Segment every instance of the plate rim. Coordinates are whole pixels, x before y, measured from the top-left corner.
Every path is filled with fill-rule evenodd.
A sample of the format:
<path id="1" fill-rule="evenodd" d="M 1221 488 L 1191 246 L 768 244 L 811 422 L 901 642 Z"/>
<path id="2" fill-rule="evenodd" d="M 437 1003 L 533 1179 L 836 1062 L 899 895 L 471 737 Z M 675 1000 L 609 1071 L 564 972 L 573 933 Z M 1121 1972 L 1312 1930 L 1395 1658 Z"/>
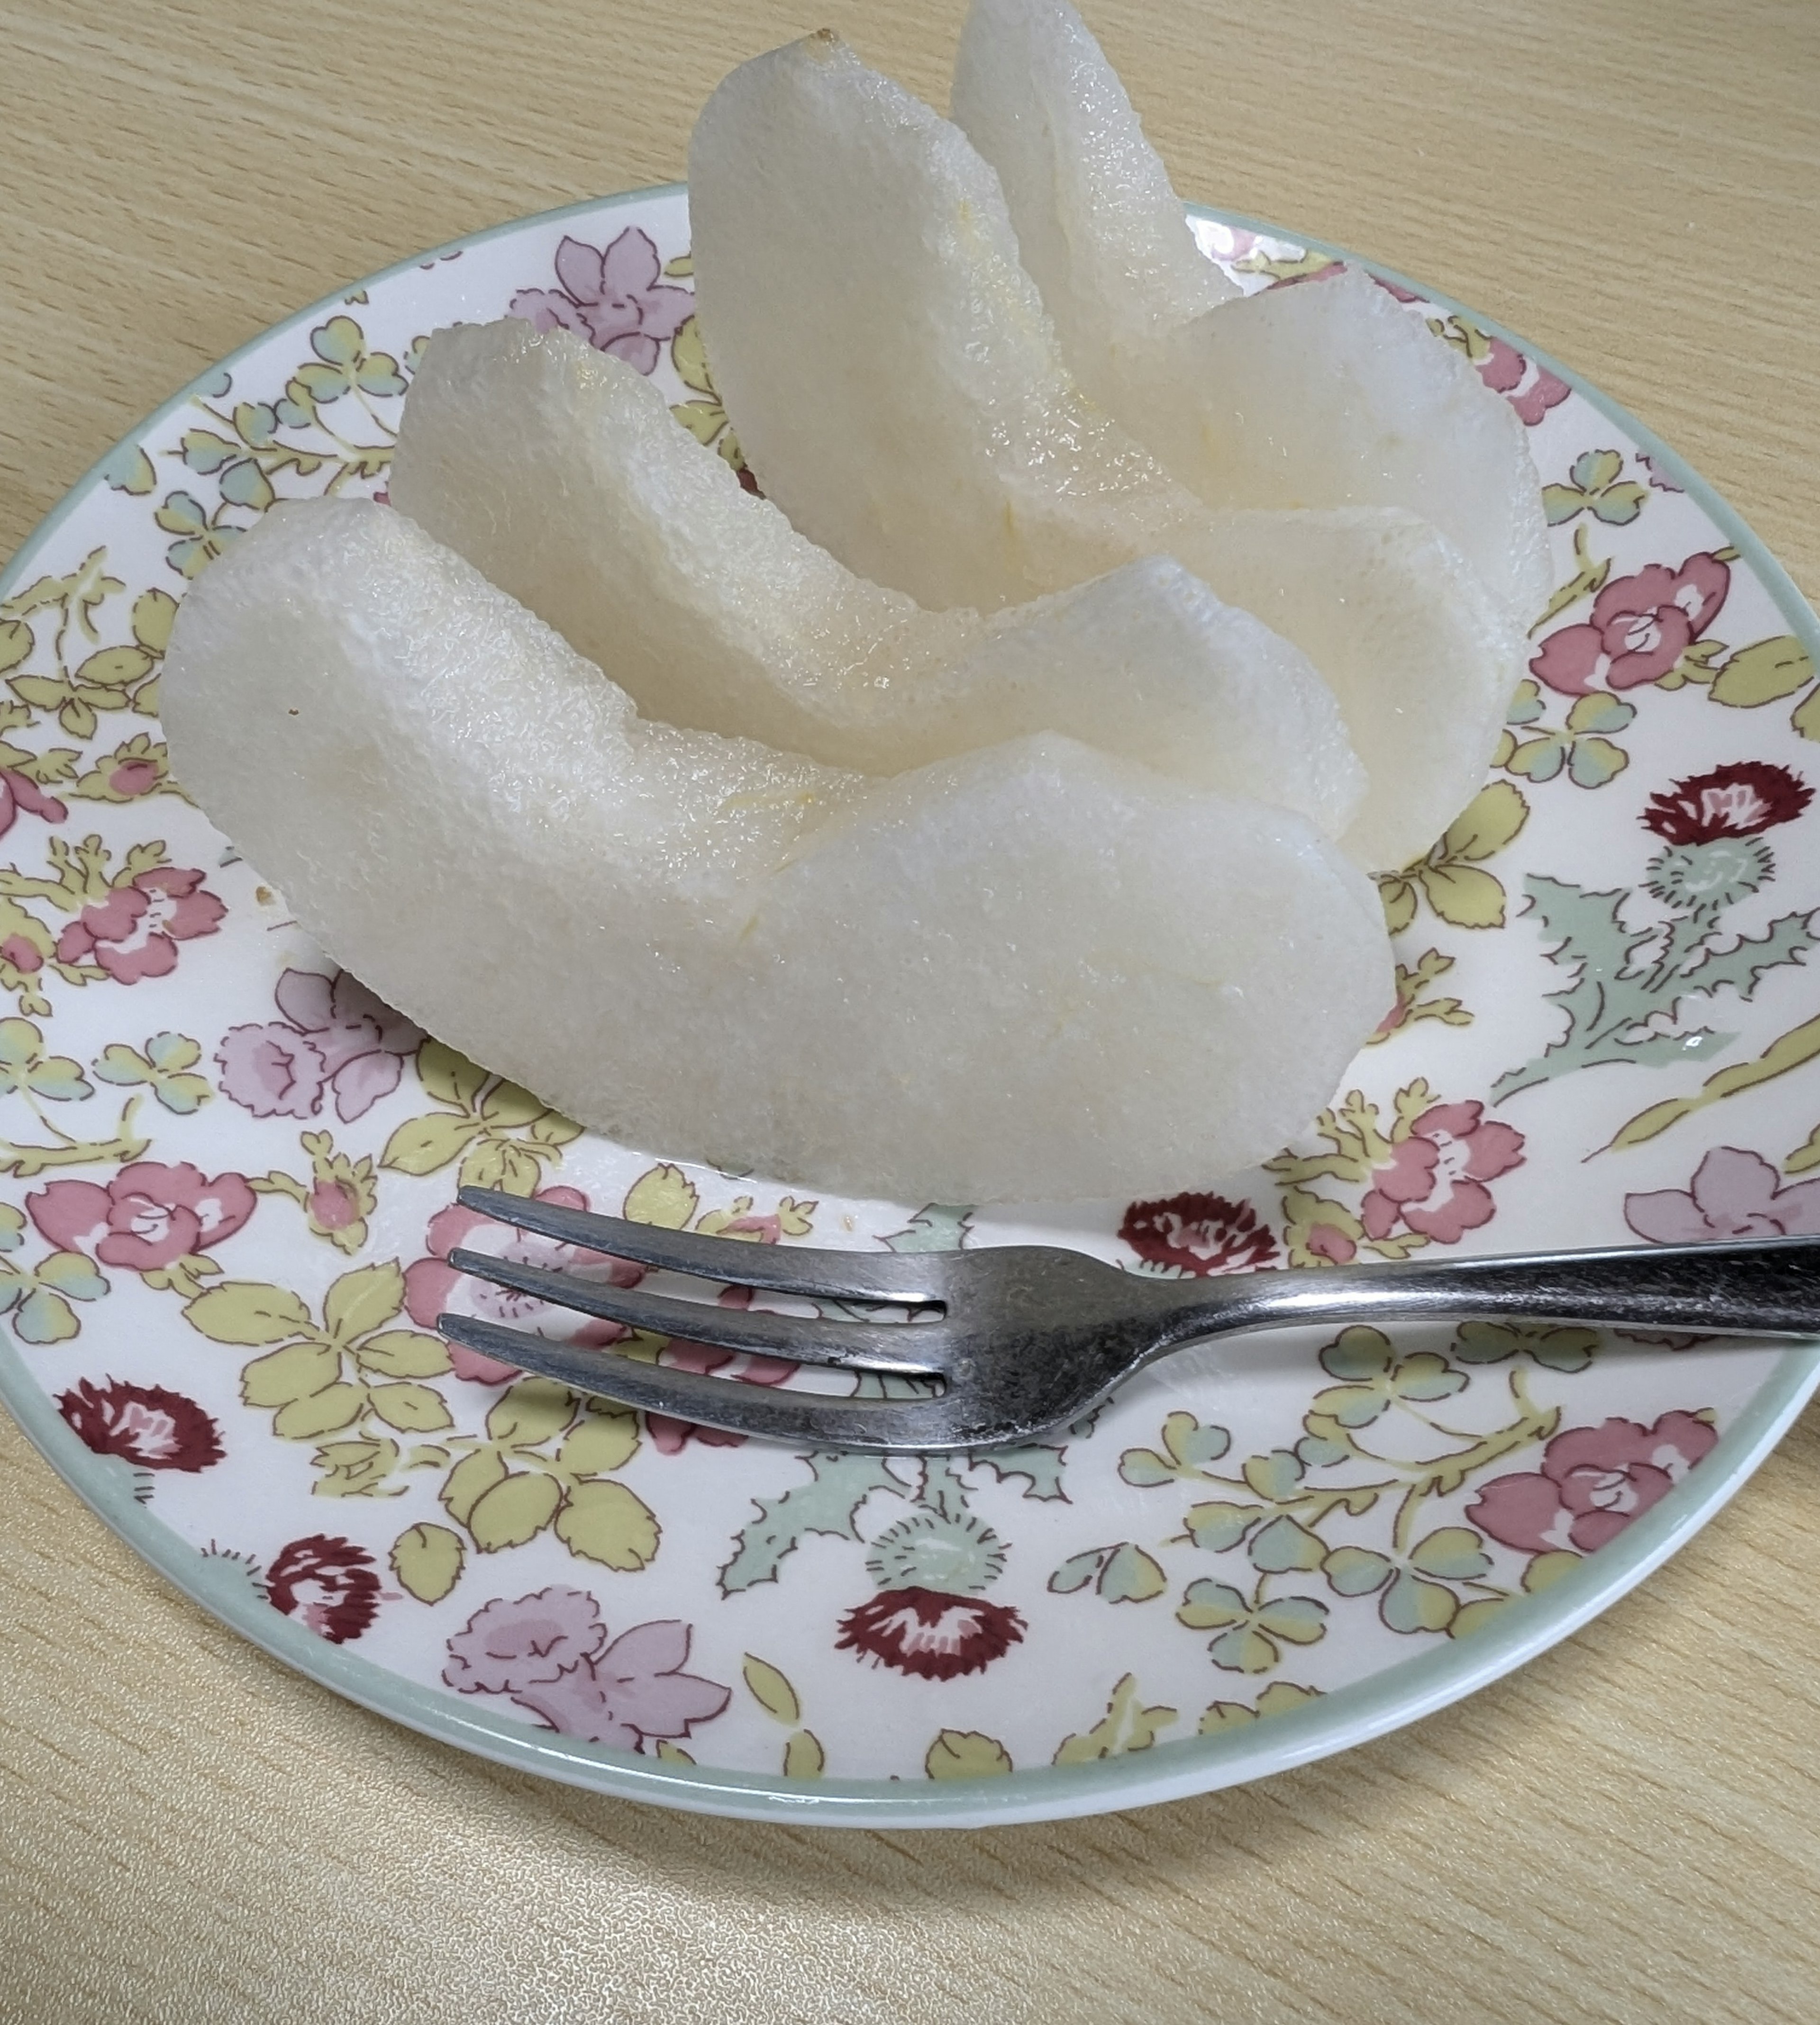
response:
<path id="1" fill-rule="evenodd" d="M 1621 1599 L 1703 1527 L 1751 1476 L 1820 1385 L 1820 1341 L 1791 1346 L 1708 1456 L 1652 1509 L 1546 1593 L 1517 1602 L 1471 1640 L 1421 1652 L 1295 1710 L 1234 1732 L 1186 1738 L 1079 1766 L 1035 1767 L 989 1779 L 920 1783 L 888 1779 L 787 1781 L 780 1775 L 726 1772 L 582 1744 L 411 1681 L 270 1608 L 135 1498 L 124 1473 L 111 1471 L 72 1432 L 12 1342 L 0 1340 L 0 1399 L 59 1477 L 118 1538 L 189 1600 L 285 1666 L 373 1713 L 495 1763 L 612 1796 L 724 1817 L 859 1828 L 979 1828 L 1065 1819 L 1195 1796 L 1333 1755 L 1432 1714 L 1526 1663 Z M 1730 538 L 1803 642 L 1820 659 L 1820 622 L 1788 572 L 1721 494 L 1647 426 L 1570 368 L 1495 320 L 1377 261 L 1251 215 L 1188 202 L 1188 216 L 1278 237 L 1364 267 L 1500 336 L 1565 382 L 1649 454 Z M 207 380 L 237 366 L 275 334 L 340 306 L 349 296 L 506 234 L 687 194 L 686 183 L 675 182 L 594 197 L 501 221 L 392 263 L 281 318 L 195 375 L 91 463 L 31 531 L 0 572 L 0 597 L 11 591 L 40 550 L 90 497 L 116 458 L 185 407 Z"/>

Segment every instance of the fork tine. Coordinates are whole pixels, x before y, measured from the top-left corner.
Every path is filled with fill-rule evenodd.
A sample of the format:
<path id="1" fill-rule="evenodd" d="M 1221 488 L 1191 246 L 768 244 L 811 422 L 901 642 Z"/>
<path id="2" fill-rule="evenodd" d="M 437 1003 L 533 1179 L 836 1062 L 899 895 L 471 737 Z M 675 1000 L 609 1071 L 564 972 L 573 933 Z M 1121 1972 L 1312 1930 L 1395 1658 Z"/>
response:
<path id="1" fill-rule="evenodd" d="M 836 1398 L 761 1387 L 646 1364 L 603 1349 L 586 1350 L 512 1330 L 470 1317 L 443 1314 L 436 1325 L 445 1337 L 483 1354 L 583 1392 L 606 1397 L 620 1403 L 725 1430 L 804 1447 L 891 1451 L 950 1446 L 926 1418 L 928 1405 L 916 1402 Z"/>
<path id="2" fill-rule="evenodd" d="M 946 1281 L 943 1255 L 872 1254 L 741 1242 L 592 1214 L 488 1189 L 467 1187 L 458 1192 L 461 1205 L 528 1231 L 652 1266 L 722 1282 L 735 1282 L 803 1296 L 909 1305 L 940 1303 Z"/>
<path id="3" fill-rule="evenodd" d="M 487 1255 L 457 1248 L 447 1255 L 455 1269 L 560 1307 L 656 1334 L 800 1362 L 914 1376 L 934 1376 L 940 1371 L 949 1332 L 944 1323 L 870 1325 L 772 1314 L 665 1297 Z"/>

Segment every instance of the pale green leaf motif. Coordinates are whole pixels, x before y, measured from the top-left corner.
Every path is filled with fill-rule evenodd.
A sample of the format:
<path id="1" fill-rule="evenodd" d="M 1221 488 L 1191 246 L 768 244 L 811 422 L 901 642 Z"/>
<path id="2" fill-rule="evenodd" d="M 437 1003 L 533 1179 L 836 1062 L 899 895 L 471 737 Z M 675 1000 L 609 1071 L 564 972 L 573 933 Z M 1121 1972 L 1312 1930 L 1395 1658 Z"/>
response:
<path id="1" fill-rule="evenodd" d="M 250 1361 L 241 1373 L 241 1397 L 246 1406 L 267 1409 L 279 1409 L 320 1392 L 338 1380 L 340 1369 L 340 1354 L 333 1348 L 313 1340 L 294 1343 Z"/>
<path id="2" fill-rule="evenodd" d="M 627 1411 L 601 1411 L 587 1409 L 558 1448 L 556 1460 L 561 1468 L 579 1476 L 605 1475 L 622 1468 L 638 1450 L 640 1439 L 637 1415 Z"/>
<path id="3" fill-rule="evenodd" d="M 355 1358 L 363 1372 L 381 1377 L 401 1380 L 427 1378 L 444 1375 L 451 1369 L 447 1347 L 440 1337 L 413 1330 L 395 1330 L 373 1335 L 358 1345 Z"/>
<path id="4" fill-rule="evenodd" d="M 459 1537 L 449 1529 L 434 1523 L 418 1523 L 406 1529 L 394 1543 L 389 1558 L 392 1571 L 406 1592 L 425 1604 L 437 1604 L 452 1592 L 461 1573 L 466 1552 Z"/>
<path id="5" fill-rule="evenodd" d="M 576 1484 L 556 1517 L 555 1531 L 574 1554 L 623 1573 L 636 1573 L 654 1560 L 660 1542 L 660 1530 L 657 1520 L 644 1501 L 623 1484 L 612 1479 L 592 1479 Z"/>
<path id="6" fill-rule="evenodd" d="M 399 1313 L 406 1300 L 403 1265 L 394 1260 L 353 1270 L 337 1279 L 329 1288 L 323 1309 L 328 1334 L 344 1346 L 378 1329 Z"/>
<path id="7" fill-rule="evenodd" d="M 253 1347 L 275 1344 L 308 1330 L 313 1325 L 308 1309 L 294 1292 L 265 1283 L 230 1281 L 203 1292 L 186 1304 L 185 1318 L 208 1340 L 222 1344 Z"/>
<path id="8" fill-rule="evenodd" d="M 537 1471 L 509 1473 L 479 1498 L 465 1521 L 477 1547 L 482 1553 L 491 1553 L 525 1544 L 551 1523 L 561 1500 L 561 1487 L 553 1478 Z"/>
<path id="9" fill-rule="evenodd" d="M 944 1729 L 937 1734 L 925 1758 L 925 1770 L 931 1780 L 963 1780 L 1006 1775 L 1013 1770 L 1012 1758 L 1001 1743 L 984 1733 Z"/>
<path id="10" fill-rule="evenodd" d="M 307 1397 L 299 1398 L 280 1408 L 272 1420 L 273 1432 L 284 1439 L 311 1439 L 340 1431 L 358 1420 L 365 1410 L 367 1396 L 364 1387 L 339 1381 Z"/>
<path id="11" fill-rule="evenodd" d="M 627 1220 L 675 1229 L 685 1229 L 695 1215 L 698 1204 L 698 1192 L 678 1167 L 664 1163 L 649 1170 L 631 1186 L 624 1200 L 622 1213 Z"/>
<path id="12" fill-rule="evenodd" d="M 789 1681 L 777 1667 L 749 1653 L 744 1657 L 742 1673 L 747 1687 L 764 1710 L 779 1722 L 794 1727 L 801 1722 L 800 1701 Z"/>
<path id="13" fill-rule="evenodd" d="M 368 1396 L 371 1409 L 384 1423 L 401 1432 L 422 1434 L 439 1432 L 451 1428 L 454 1423 L 442 1395 L 430 1386 L 411 1382 L 395 1382 L 373 1387 Z"/>
<path id="14" fill-rule="evenodd" d="M 567 1427 L 575 1413 L 576 1397 L 561 1384 L 539 1377 L 516 1381 L 502 1394 L 489 1412 L 486 1423 L 488 1436 L 496 1442 L 518 1447 L 534 1447 Z"/>

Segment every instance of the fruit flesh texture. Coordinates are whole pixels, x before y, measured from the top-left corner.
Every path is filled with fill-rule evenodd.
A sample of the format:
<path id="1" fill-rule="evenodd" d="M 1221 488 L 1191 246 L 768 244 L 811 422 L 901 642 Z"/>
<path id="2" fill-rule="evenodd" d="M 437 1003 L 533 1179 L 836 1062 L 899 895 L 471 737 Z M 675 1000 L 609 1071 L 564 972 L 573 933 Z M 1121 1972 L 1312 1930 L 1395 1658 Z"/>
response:
<path id="1" fill-rule="evenodd" d="M 553 631 L 401 514 L 367 502 L 326 500 L 281 505 L 200 579 L 180 610 L 164 672 L 165 728 L 184 783 L 336 957 L 454 1047 L 621 1139 L 854 1193 L 959 1201 L 1167 1193 L 1254 1163 L 1306 1122 L 1392 994 L 1388 951 L 1373 888 L 1333 847 L 1290 812 L 1207 793 L 1045 733 L 875 781 L 744 741 L 642 721 L 627 696 Z"/>
<path id="2" fill-rule="evenodd" d="M 1521 421 L 1461 354 L 1359 271 L 1242 297 L 1193 247 L 1183 210 L 1116 73 L 1069 0 L 973 0 L 957 50 L 951 116 L 998 175 L 1024 265 L 1053 318 L 1061 350 L 1081 384 L 1194 493 L 1215 507 L 1403 506 L 1435 522 L 1525 625 L 1542 612 L 1553 585 L 1539 486 Z M 1183 242 L 1213 281 L 1197 298 L 1182 253 Z"/>
<path id="3" fill-rule="evenodd" d="M 1172 560 L 1150 557 L 1054 596 L 984 618 L 968 610 L 926 612 L 906 596 L 859 579 L 793 529 L 777 506 L 743 490 L 726 462 L 675 422 L 659 390 L 631 366 L 563 331 L 542 333 L 511 318 L 436 333 L 416 373 L 388 481 L 391 502 L 611 671 L 641 709 L 673 724 L 752 737 L 862 772 L 886 774 L 1041 729 L 1057 731 L 1206 786 L 1295 808 L 1331 836 L 1346 829 L 1366 787 L 1334 697 L 1304 656 L 1248 613 L 1223 605 Z"/>
<path id="4" fill-rule="evenodd" d="M 1079 582 L 1144 554 L 1171 553 L 1226 602 L 1248 610 L 1306 653 L 1335 693 L 1370 781 L 1348 847 L 1375 869 L 1401 865 L 1426 848 L 1480 785 L 1526 652 L 1522 630 L 1452 545 L 1420 517 L 1391 507 L 1217 513 L 1182 487 L 1082 392 L 1066 370 L 1035 286 L 1024 272 L 996 177 L 959 131 L 823 34 L 753 60 L 726 79 L 704 106 L 691 145 L 691 201 L 697 300 L 720 393 L 762 483 L 800 529 L 855 569 L 936 605 L 997 606 Z M 1426 725 L 1421 752 L 1405 746 L 1399 727 Z"/>

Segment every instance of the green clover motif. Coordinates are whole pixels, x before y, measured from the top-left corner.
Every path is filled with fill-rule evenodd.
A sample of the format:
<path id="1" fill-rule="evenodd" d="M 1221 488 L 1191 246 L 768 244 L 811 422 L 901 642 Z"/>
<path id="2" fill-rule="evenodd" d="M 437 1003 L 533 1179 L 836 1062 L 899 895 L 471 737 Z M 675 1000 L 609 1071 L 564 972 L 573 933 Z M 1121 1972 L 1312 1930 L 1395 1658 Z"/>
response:
<path id="1" fill-rule="evenodd" d="M 0 1096 L 9 1096 L 24 1090 L 51 1101 L 65 1101 L 90 1096 L 94 1093 L 79 1064 L 66 1057 L 46 1055 L 42 1031 L 29 1020 L 16 1017 L 0 1021 Z"/>
<path id="2" fill-rule="evenodd" d="M 1361 1326 L 1349 1328 L 1320 1353 L 1322 1367 L 1344 1382 L 1316 1395 L 1311 1409 L 1351 1430 L 1370 1426 L 1394 1405 L 1434 1402 L 1456 1394 L 1469 1382 L 1465 1375 L 1453 1369 L 1444 1357 L 1425 1351 L 1399 1359 L 1389 1340 L 1377 1329 Z"/>
<path id="3" fill-rule="evenodd" d="M 1232 1586 L 1201 1577 L 1189 1583 L 1175 1616 L 1189 1630 L 1213 1630 L 1220 1634 L 1208 1644 L 1212 1663 L 1223 1670 L 1252 1674 L 1266 1672 L 1281 1662 L 1282 1645 L 1308 1645 L 1319 1641 L 1325 1635 L 1329 1608 L 1315 1598 L 1300 1596 L 1249 1601 Z"/>
<path id="4" fill-rule="evenodd" d="M 94 1073 L 105 1082 L 119 1086 L 147 1086 L 160 1107 L 176 1115 L 191 1115 L 213 1095 L 206 1077 L 190 1072 L 201 1057 L 201 1047 L 193 1038 L 167 1031 L 151 1036 L 139 1051 L 122 1042 L 109 1043 L 94 1064 Z"/>
<path id="5" fill-rule="evenodd" d="M 1624 461 L 1623 453 L 1614 449 L 1583 452 L 1572 465 L 1568 483 L 1551 483 L 1543 487 L 1542 495 L 1548 523 L 1552 526 L 1566 524 L 1585 511 L 1605 525 L 1627 525 L 1638 517 L 1648 497 L 1648 487 L 1634 481 L 1620 482 Z"/>
<path id="6" fill-rule="evenodd" d="M 1378 1593 L 1380 1618 L 1391 1631 L 1406 1634 L 1448 1630 L 1462 1605 L 1447 1582 L 1480 1581 L 1491 1567 L 1481 1536 L 1470 1527 L 1454 1526 L 1439 1527 L 1415 1543 L 1402 1561 L 1370 1549 L 1349 1545 L 1334 1549 L 1325 1556 L 1322 1570 L 1335 1593 L 1352 1598 Z"/>
<path id="7" fill-rule="evenodd" d="M 1560 728 L 1540 726 L 1539 736 L 1520 741 L 1509 728 L 1503 733 L 1494 765 L 1518 777 L 1542 784 L 1565 773 L 1574 785 L 1590 790 L 1607 785 L 1627 766 L 1630 755 L 1609 736 L 1627 728 L 1637 715 L 1634 704 L 1604 691 L 1595 691 L 1576 699 Z M 1546 707 L 1538 685 L 1527 679 L 1520 685 L 1506 722 L 1517 729 L 1539 725 Z"/>
<path id="8" fill-rule="evenodd" d="M 1528 1354 L 1537 1364 L 1564 1373 L 1583 1372 L 1592 1362 L 1601 1342 L 1598 1331 L 1587 1328 L 1546 1324 L 1471 1321 L 1461 1325 L 1450 1354 L 1459 1362 L 1476 1365 L 1503 1362 L 1520 1354 Z"/>
<path id="9" fill-rule="evenodd" d="M 396 359 L 387 353 L 368 351 L 364 333 L 355 318 L 340 313 L 311 332 L 310 344 L 315 358 L 300 367 L 287 391 L 296 406 L 305 406 L 296 399 L 295 389 L 301 387 L 310 405 L 329 405 L 357 388 L 361 393 L 376 398 L 403 395 L 407 386 Z"/>

